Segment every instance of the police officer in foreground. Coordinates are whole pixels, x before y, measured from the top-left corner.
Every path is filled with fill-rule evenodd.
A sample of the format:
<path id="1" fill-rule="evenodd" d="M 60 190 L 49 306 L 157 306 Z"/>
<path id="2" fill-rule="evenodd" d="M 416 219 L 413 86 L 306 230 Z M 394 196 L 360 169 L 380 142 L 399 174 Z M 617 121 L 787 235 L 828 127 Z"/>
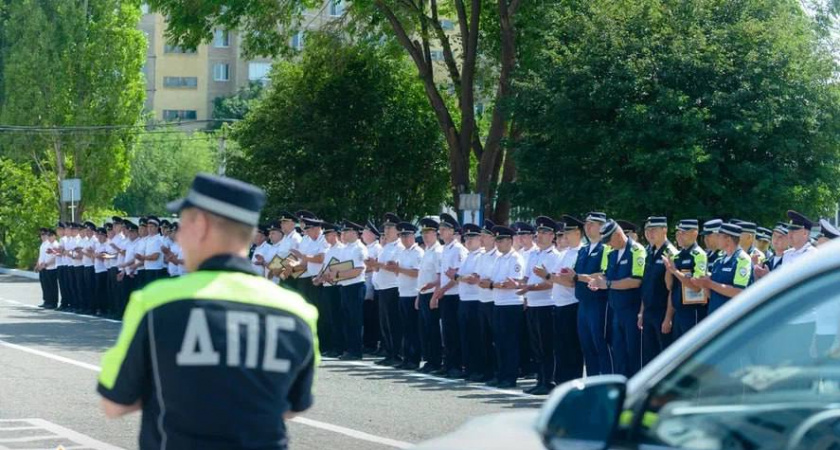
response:
<path id="1" fill-rule="evenodd" d="M 247 254 L 266 197 L 257 187 L 233 179 L 201 174 L 196 177 L 187 197 L 167 205 L 172 212 L 181 212 L 181 240 L 188 275 L 154 282 L 132 295 L 117 344 L 104 355 L 98 386 L 106 415 L 113 418 L 138 410 L 143 410 L 139 443 L 140 449 L 183 448 L 220 449 L 286 449 L 288 440 L 284 420 L 312 406 L 311 388 L 319 356 L 316 334 L 317 311 L 296 293 L 281 288 L 255 274 Z"/>

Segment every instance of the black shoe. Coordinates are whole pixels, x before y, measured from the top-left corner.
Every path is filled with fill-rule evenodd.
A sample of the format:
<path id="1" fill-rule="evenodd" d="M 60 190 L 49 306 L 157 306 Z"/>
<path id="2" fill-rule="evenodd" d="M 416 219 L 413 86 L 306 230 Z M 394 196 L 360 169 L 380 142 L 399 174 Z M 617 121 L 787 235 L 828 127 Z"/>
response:
<path id="1" fill-rule="evenodd" d="M 505 382 L 500 382 L 494 387 L 501 389 L 511 389 L 516 388 L 517 384 L 515 381 L 503 381 Z"/>
<path id="2" fill-rule="evenodd" d="M 46 308 L 49 306 L 45 303 L 43 303 L 37 306 L 40 308 Z"/>
<path id="3" fill-rule="evenodd" d="M 551 391 L 552 390 L 549 386 L 539 385 L 531 389 L 527 392 L 526 393 L 533 395 L 548 395 Z"/>
<path id="4" fill-rule="evenodd" d="M 408 362 L 403 362 L 403 364 L 397 368 L 404 370 L 414 371 L 418 369 L 420 364 L 416 363 Z"/>
<path id="5" fill-rule="evenodd" d="M 521 376 L 522 379 L 531 380 L 531 379 L 535 379 L 537 378 L 536 373 L 530 372 L 532 373 L 523 373 Z"/>
<path id="6" fill-rule="evenodd" d="M 392 358 L 390 364 L 386 364 L 384 365 L 396 368 L 397 368 L 403 364 L 403 360 L 400 358 Z"/>
<path id="7" fill-rule="evenodd" d="M 418 369 L 418 372 L 426 374 L 430 374 L 433 371 L 439 369 L 427 363 L 422 366 L 423 367 Z"/>
<path id="8" fill-rule="evenodd" d="M 494 378 L 493 378 L 484 383 L 486 386 L 490 387 L 494 387 L 498 386 L 499 382 L 498 379 Z"/>
<path id="9" fill-rule="evenodd" d="M 340 358 L 342 355 L 342 353 L 337 351 L 331 351 L 327 353 L 327 356 L 333 358 Z"/>
<path id="10" fill-rule="evenodd" d="M 457 369 L 450 369 L 446 374 L 446 378 L 453 379 L 464 379 L 466 378 L 466 374 L 464 371 Z"/>
<path id="11" fill-rule="evenodd" d="M 428 373 L 431 375 L 438 376 L 444 376 L 448 373 L 447 372 L 445 369 L 441 368 L 437 368 Z"/>
<path id="12" fill-rule="evenodd" d="M 44 306 L 43 307 L 44 309 L 53 310 L 57 308 L 55 305 L 50 305 L 52 304 Z"/>
<path id="13" fill-rule="evenodd" d="M 354 355 L 349 353 L 345 353 L 339 357 L 340 360 L 345 361 L 359 361 L 363 358 L 359 355 Z"/>
<path id="14" fill-rule="evenodd" d="M 468 377 L 468 381 L 473 382 L 483 382 L 487 381 L 487 380 L 484 375 L 475 373 L 477 374 L 473 374 Z"/>
<path id="15" fill-rule="evenodd" d="M 380 357 L 386 357 L 388 356 L 386 351 L 382 348 L 378 348 L 373 354 L 373 356 Z"/>
<path id="16" fill-rule="evenodd" d="M 389 366 L 393 364 L 393 360 L 389 358 L 386 358 L 376 361 L 374 364 L 378 366 Z"/>
<path id="17" fill-rule="evenodd" d="M 536 385 L 534 386 L 533 386 L 523 389 L 523 393 L 528 394 L 530 394 L 540 386 Z"/>

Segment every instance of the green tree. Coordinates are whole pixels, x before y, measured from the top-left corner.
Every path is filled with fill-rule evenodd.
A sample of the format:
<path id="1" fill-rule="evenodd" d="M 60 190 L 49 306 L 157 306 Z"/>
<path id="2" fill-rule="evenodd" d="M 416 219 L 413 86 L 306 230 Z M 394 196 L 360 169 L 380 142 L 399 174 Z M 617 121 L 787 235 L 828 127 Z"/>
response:
<path id="1" fill-rule="evenodd" d="M 74 0 L 19 0 L 9 4 L 2 30 L 4 50 L 2 67 L 3 91 L 0 95 L 0 124 L 42 128 L 35 130 L 4 132 L 0 141 L 0 153 L 16 160 L 30 162 L 39 176 L 52 177 L 56 192 L 62 179 L 71 177 L 82 178 L 84 197 L 79 209 L 109 207 L 116 194 L 128 186 L 129 156 L 136 130 L 110 127 L 140 126 L 145 92 L 142 69 L 145 59 L 145 38 L 136 27 L 140 17 L 139 0 L 102 0 L 81 2 Z M 90 126 L 102 127 L 96 130 L 71 128 Z M 53 131 L 52 127 L 65 127 L 64 131 Z"/>
<path id="2" fill-rule="evenodd" d="M 30 268 L 37 262 L 38 252 L 40 243 L 38 233 L 39 227 L 53 227 L 58 218 L 55 208 L 54 180 L 47 177 L 36 176 L 28 163 L 17 163 L 7 158 L 0 158 L 0 261 L 3 265 Z"/>
<path id="3" fill-rule="evenodd" d="M 667 214 L 673 217 L 737 217 L 772 223 L 791 207 L 815 216 L 833 211 L 840 189 L 840 98 L 837 83 L 837 63 L 796 0 L 691 0 L 592 0 L 559 3 L 545 18 L 544 35 L 545 48 L 518 87 L 514 113 L 524 132 L 517 149 L 520 177 L 516 184 L 519 204 L 531 211 L 555 214 L 601 208 L 618 217 L 639 221 L 649 214 Z"/>
<path id="4" fill-rule="evenodd" d="M 118 195 L 113 205 L 131 216 L 151 214 L 164 215 L 166 203 L 182 196 L 187 192 L 194 176 L 200 172 L 215 172 L 217 167 L 217 139 L 213 133 L 196 132 L 189 134 L 182 132 L 169 130 L 161 132 L 148 132 L 141 135 L 135 147 L 130 173 L 131 182 L 126 191 Z"/>
<path id="5" fill-rule="evenodd" d="M 507 203 L 495 203 L 496 189 L 501 180 L 513 180 L 515 167 L 506 155 L 505 139 L 512 136 L 509 111 L 504 106 L 512 94 L 511 83 L 517 61 L 519 26 L 541 26 L 538 14 L 525 13 L 526 23 L 519 22 L 519 17 L 525 10 L 539 8 L 542 3 L 517 0 L 353 0 L 349 6 L 345 28 L 354 38 L 378 42 L 381 38 L 396 45 L 413 64 L 448 150 L 449 180 L 453 203 L 457 206 L 461 192 L 479 192 L 483 195 L 485 213 L 494 214 L 497 220 L 507 220 Z M 290 54 L 289 41 L 310 20 L 303 14 L 307 9 L 324 7 L 323 2 L 311 0 L 195 0 L 188 2 L 180 0 L 151 0 L 150 4 L 169 18 L 168 36 L 179 44 L 193 47 L 211 39 L 214 28 L 237 29 L 244 38 L 249 54 Z M 484 114 L 478 113 L 479 105 L 485 105 Z M 451 30 L 443 22 L 452 23 Z"/>
<path id="6" fill-rule="evenodd" d="M 246 119 L 235 127 L 233 136 L 240 143 L 242 155 L 231 160 L 229 173 L 263 187 L 270 198 L 265 215 L 270 218 L 282 209 L 306 208 L 332 220 L 346 218 L 359 220 L 392 211 L 408 218 L 437 211 L 447 196 L 446 152 L 433 115 L 425 99 L 423 89 L 404 60 L 383 55 L 383 49 L 372 45 L 347 45 L 334 35 L 312 35 L 298 62 L 281 62 L 274 69 L 266 97 Z"/>
<path id="7" fill-rule="evenodd" d="M 214 99 L 213 118 L 223 120 L 229 119 L 240 120 L 244 119 L 247 115 L 255 106 L 258 101 L 262 96 L 265 90 L 261 82 L 252 81 L 247 85 L 239 89 L 232 95 L 224 97 L 218 97 Z M 217 129 L 222 127 L 223 122 L 214 122 L 210 128 Z"/>

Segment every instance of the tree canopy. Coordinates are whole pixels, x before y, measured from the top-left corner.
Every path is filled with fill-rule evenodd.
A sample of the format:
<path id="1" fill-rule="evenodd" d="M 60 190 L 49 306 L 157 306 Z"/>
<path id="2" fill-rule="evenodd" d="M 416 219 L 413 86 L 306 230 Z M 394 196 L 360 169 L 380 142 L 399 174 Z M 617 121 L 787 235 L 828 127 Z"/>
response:
<path id="1" fill-rule="evenodd" d="M 437 212 L 448 194 L 446 152 L 432 112 L 425 99 L 423 89 L 404 60 L 394 58 L 381 47 L 368 44 L 348 44 L 335 35 L 311 35 L 305 49 L 297 60 L 278 63 L 271 73 L 271 82 L 265 97 L 244 121 L 234 127 L 233 136 L 241 145 L 241 154 L 230 161 L 228 173 L 262 187 L 267 191 L 269 202 L 265 211 L 266 217 L 273 217 L 282 209 L 307 208 L 328 219 L 337 220 L 344 218 L 360 220 L 392 211 L 407 217 Z"/>
<path id="2" fill-rule="evenodd" d="M 798 1 L 782 0 L 590 0 L 557 3 L 545 16 L 542 29 L 544 49 L 521 77 L 513 109 L 523 135 L 517 144 L 519 177 L 516 183 L 517 203 L 527 210 L 554 214 L 603 209 L 616 216 L 639 221 L 649 214 L 665 214 L 677 217 L 738 217 L 767 223 L 780 219 L 789 207 L 815 216 L 832 212 L 840 193 L 840 99 L 837 82 L 837 63 Z"/>

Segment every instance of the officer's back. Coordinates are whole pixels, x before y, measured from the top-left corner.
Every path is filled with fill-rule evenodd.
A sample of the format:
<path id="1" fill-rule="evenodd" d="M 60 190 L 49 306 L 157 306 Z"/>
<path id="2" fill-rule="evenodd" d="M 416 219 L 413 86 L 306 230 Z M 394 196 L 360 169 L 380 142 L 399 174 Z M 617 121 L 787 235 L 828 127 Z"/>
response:
<path id="1" fill-rule="evenodd" d="M 192 273 L 177 279 L 159 281 L 134 294 L 125 313 L 122 331 L 116 346 L 105 355 L 98 389 L 105 399 L 106 414 L 117 416 L 139 409 L 143 411 L 140 448 L 201 449 L 284 449 L 287 441 L 283 417 L 309 408 L 312 403 L 311 388 L 318 356 L 315 328 L 318 313 L 299 296 L 254 274 L 246 252 L 264 200 L 262 192 L 242 183 L 210 176 L 198 176 L 187 198 L 171 206 L 182 215 L 180 240 L 184 249 L 186 266 Z"/>

